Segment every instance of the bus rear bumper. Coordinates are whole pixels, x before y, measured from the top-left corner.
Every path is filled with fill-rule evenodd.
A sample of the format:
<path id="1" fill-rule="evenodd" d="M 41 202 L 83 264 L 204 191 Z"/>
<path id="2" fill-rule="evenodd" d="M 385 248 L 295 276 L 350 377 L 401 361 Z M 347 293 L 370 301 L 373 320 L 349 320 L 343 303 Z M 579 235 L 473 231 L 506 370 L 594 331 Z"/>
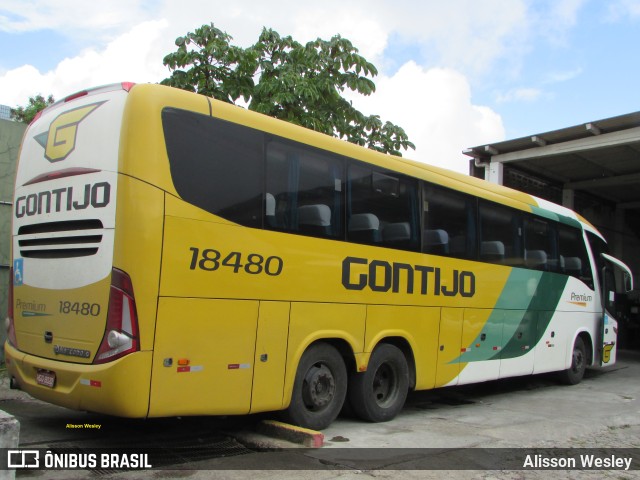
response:
<path id="1" fill-rule="evenodd" d="M 54 404 L 76 410 L 82 410 L 129 418 L 144 418 L 148 414 L 152 352 L 136 352 L 109 363 L 97 365 L 72 363 L 47 359 L 23 353 L 7 342 L 5 342 L 5 356 L 7 371 L 13 385 L 28 393 L 35 398 Z M 55 378 L 51 387 L 39 384 L 36 379 L 38 372 L 49 372 L 49 378 Z"/>

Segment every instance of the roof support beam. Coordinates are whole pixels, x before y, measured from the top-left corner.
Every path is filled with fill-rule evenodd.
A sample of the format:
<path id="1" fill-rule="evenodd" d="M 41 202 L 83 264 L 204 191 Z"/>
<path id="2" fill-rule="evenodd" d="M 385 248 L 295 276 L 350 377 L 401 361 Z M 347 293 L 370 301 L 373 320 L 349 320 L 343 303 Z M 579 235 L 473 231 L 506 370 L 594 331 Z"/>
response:
<path id="1" fill-rule="evenodd" d="M 549 144 L 528 149 L 495 155 L 491 158 L 491 162 L 496 161 L 504 163 L 528 160 L 532 158 L 539 158 L 598 149 L 640 142 L 640 127 L 633 128 L 612 132 L 560 143 L 556 144 Z M 485 147 L 486 151 L 490 152 L 488 148 Z"/>
<path id="2" fill-rule="evenodd" d="M 592 123 L 587 123 L 585 126 L 587 131 L 591 133 L 593 135 L 599 135 L 602 133 L 600 128 L 594 124 Z"/>
<path id="3" fill-rule="evenodd" d="M 539 136 L 535 135 L 531 137 L 531 141 L 535 144 L 540 147 L 546 146 L 547 145 L 547 141 L 543 138 Z"/>

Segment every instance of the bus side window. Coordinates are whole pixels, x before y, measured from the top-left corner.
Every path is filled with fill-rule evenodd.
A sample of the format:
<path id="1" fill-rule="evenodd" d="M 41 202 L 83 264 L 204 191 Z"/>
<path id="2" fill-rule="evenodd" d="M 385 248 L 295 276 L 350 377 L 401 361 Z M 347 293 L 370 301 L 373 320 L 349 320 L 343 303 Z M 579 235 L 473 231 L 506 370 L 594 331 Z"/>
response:
<path id="1" fill-rule="evenodd" d="M 475 259 L 475 220 L 476 214 L 475 209 L 476 201 L 468 195 L 452 190 L 424 183 L 423 192 L 423 239 L 422 252 L 432 254 L 467 259 Z"/>
<path id="2" fill-rule="evenodd" d="M 418 193 L 416 180 L 393 172 L 378 170 L 366 165 L 354 162 L 349 166 L 348 177 L 347 239 L 352 242 L 376 245 L 405 250 L 418 250 L 420 236 L 419 235 Z"/>
<path id="3" fill-rule="evenodd" d="M 198 113 L 168 107 L 162 110 L 163 130 L 172 179 L 177 192 L 184 201 L 226 219 L 248 227 L 260 228 L 262 225 L 263 157 L 264 134 L 256 130 Z"/>
<path id="4" fill-rule="evenodd" d="M 331 154 L 303 146 L 273 139 L 267 144 L 266 159 L 266 187 L 264 228 L 312 236 L 334 238 L 342 238 L 343 170 L 343 163 L 341 159 Z"/>
<path id="5" fill-rule="evenodd" d="M 603 284 L 602 272 L 605 265 L 605 263 L 601 256 L 602 253 L 609 253 L 609 249 L 607 243 L 599 237 L 594 234 L 588 231 L 586 234 L 591 251 L 594 259 L 595 267 L 595 274 L 598 279 L 599 288 L 601 289 Z"/>
<path id="6" fill-rule="evenodd" d="M 593 274 L 591 270 L 585 244 L 581 230 L 568 226 L 560 224 L 558 227 L 558 236 L 561 272 L 565 274 L 576 278 L 582 281 L 593 289 L 594 287 Z"/>
<path id="7" fill-rule="evenodd" d="M 491 202 L 481 201 L 479 207 L 480 229 L 480 260 L 491 263 L 495 263 L 513 266 L 522 266 L 524 262 L 524 256 L 522 250 L 522 237 L 521 216 L 514 210 Z M 542 255 L 536 255 L 537 260 L 541 261 Z"/>
<path id="8" fill-rule="evenodd" d="M 381 242 L 380 220 L 374 213 L 358 213 L 350 215 L 348 226 L 348 236 L 349 240 L 358 243 L 375 244 Z"/>
<path id="9" fill-rule="evenodd" d="M 557 237 L 557 231 L 555 222 L 540 218 L 531 215 L 524 218 L 524 242 L 525 248 L 524 252 L 525 266 L 528 268 L 545 271 L 558 272 L 560 268 L 560 261 L 558 256 Z"/>

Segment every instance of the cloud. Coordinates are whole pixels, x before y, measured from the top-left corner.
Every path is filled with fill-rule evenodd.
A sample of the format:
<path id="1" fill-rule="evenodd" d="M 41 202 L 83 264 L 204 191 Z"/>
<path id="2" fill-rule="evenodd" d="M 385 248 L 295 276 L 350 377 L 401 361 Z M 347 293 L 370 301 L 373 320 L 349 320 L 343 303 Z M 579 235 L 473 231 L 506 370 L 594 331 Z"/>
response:
<path id="1" fill-rule="evenodd" d="M 411 61 L 405 64 L 391 77 L 380 76 L 376 81 L 377 91 L 372 96 L 351 98 L 355 106 L 366 114 L 379 114 L 383 121 L 390 121 L 404 128 L 410 139 L 416 145 L 416 149 L 402 154 L 408 158 L 439 166 L 464 173 L 468 173 L 468 159 L 460 152 L 468 147 L 505 139 L 505 130 L 499 115 L 487 107 L 472 104 L 469 82 L 464 75 L 451 69 L 436 68 L 426 69 Z"/>
<path id="2" fill-rule="evenodd" d="M 156 82 L 169 75 L 162 63 L 163 56 L 172 49 L 171 42 L 163 34 L 167 27 L 167 21 L 151 21 L 142 23 L 106 45 L 104 49 L 86 49 L 76 57 L 64 59 L 52 71 L 41 72 L 32 65 L 25 65 L 8 72 L 0 78 L 0 103 L 13 106 L 26 104 L 29 97 L 39 93 L 45 96 L 51 94 L 57 99 L 88 87 L 123 81 L 148 82 Z"/>
<path id="3" fill-rule="evenodd" d="M 352 43 L 366 59 L 375 64 L 379 63 L 386 47 L 389 33 L 387 27 L 379 22 L 375 18 L 371 18 L 358 9 L 352 7 L 342 8 L 339 16 L 327 15 L 326 8 L 310 5 L 303 11 L 297 13 L 294 23 L 295 27 L 292 36 L 300 41 L 307 41 L 317 38 L 329 39 L 338 33 L 343 37 L 349 39 Z M 353 21 L 354 18 L 361 18 L 357 21 Z"/>
<path id="4" fill-rule="evenodd" d="M 374 18 L 389 30 L 394 32 L 407 44 L 420 44 L 422 51 L 423 59 L 429 59 L 438 65 L 452 68 L 470 75 L 475 75 L 490 72 L 497 60 L 517 58 L 523 51 L 530 37 L 530 19 L 528 14 L 527 3 L 523 0 L 452 0 L 444 2 L 440 0 L 427 0 L 420 2 L 401 0 L 392 3 L 384 0 L 374 0 L 367 4 L 368 9 L 365 15 Z"/>
<path id="5" fill-rule="evenodd" d="M 383 69 L 385 65 L 384 52 L 391 33 L 423 55 L 418 61 L 456 69 L 471 76 L 491 72 L 496 62 L 502 59 L 517 64 L 530 38 L 530 18 L 527 0 L 452 0 L 445 2 L 438 0 L 394 0 L 371 0 L 365 3 L 357 0 L 325 0 L 319 5 L 290 0 L 280 0 L 271 3 L 260 0 L 248 0 L 232 3 L 220 0 L 191 0 L 187 9 L 183 3 L 170 0 L 112 0 L 107 7 L 100 3 L 83 0 L 5 0 L 0 12 L 0 29 L 9 32 L 44 30 L 53 30 L 66 36 L 69 40 L 98 50 L 135 26 L 146 21 L 167 19 L 168 23 L 165 35 L 172 41 L 178 36 L 210 22 L 232 35 L 236 43 L 245 47 L 255 42 L 263 26 L 273 28 L 283 35 L 291 35 L 299 41 L 307 41 L 317 37 L 328 38 L 338 33 L 351 40 L 365 57 Z"/>
<path id="6" fill-rule="evenodd" d="M 579 67 L 572 70 L 568 70 L 552 72 L 548 73 L 545 78 L 543 84 L 553 84 L 565 82 L 574 79 L 578 77 L 583 73 L 583 68 Z"/>
<path id="7" fill-rule="evenodd" d="M 611 22 L 617 22 L 623 19 L 631 18 L 632 19 L 637 19 L 640 15 L 640 0 L 617 0 L 608 2 L 608 14 L 606 19 Z"/>
<path id="8" fill-rule="evenodd" d="M 0 24 L 0 28 L 44 28 L 42 15 L 52 14 L 50 25 L 61 27 L 68 16 L 68 33 L 78 38 L 91 34 L 83 25 L 89 23 L 103 34 L 112 38 L 100 47 L 90 46 L 72 58 L 63 59 L 52 71 L 43 72 L 28 64 L 0 76 L 0 103 L 12 106 L 25 104 L 29 96 L 39 93 L 59 98 L 84 88 L 117 81 L 157 82 L 170 74 L 162 64 L 162 57 L 175 49 L 174 38 L 211 21 L 234 37 L 234 43 L 245 47 L 255 42 L 263 25 L 303 42 L 317 37 L 328 38 L 337 33 L 352 41 L 364 56 L 378 66 L 382 63 L 389 36 L 392 32 L 426 51 L 433 49 L 435 61 L 445 68 L 423 68 L 411 60 L 393 73 L 382 71 L 374 80 L 378 91 L 370 97 L 354 98 L 357 108 L 368 114 L 376 114 L 405 128 L 418 150 L 405 153 L 407 157 L 467 173 L 469 160 L 460 152 L 470 146 L 504 139 L 504 129 L 500 116 L 486 106 L 473 105 L 469 72 L 487 71 L 498 60 L 519 49 L 528 32 L 526 6 L 523 0 L 455 0 L 450 2 L 398 0 L 392 4 L 382 0 L 372 0 L 366 4 L 352 0 L 326 0 L 321 6 L 305 4 L 292 0 L 279 0 L 276 6 L 254 0 L 222 5 L 221 1 L 191 0 L 188 9 L 176 2 L 156 0 L 152 20 L 140 21 L 151 2 L 139 0 L 116 0 L 112 18 L 101 16 L 99 9 L 85 10 L 97 3 L 78 0 L 41 0 L 28 5 L 38 4 L 42 13 L 37 14 L 27 10 Z M 9 0 L 11 8 L 3 10 L 18 12 L 18 1 Z M 130 3 L 128 20 L 121 20 Z M 114 25 L 120 19 L 123 23 L 117 29 Z M 82 16 L 91 17 L 91 22 L 85 22 Z M 79 15 L 71 14 L 74 8 L 78 9 Z M 57 12 L 53 5 L 59 5 L 62 10 Z"/>
<path id="9" fill-rule="evenodd" d="M 496 95 L 496 103 L 521 102 L 521 101 L 528 102 L 532 102 L 538 100 L 542 95 L 542 90 L 535 88 L 518 88 L 509 90 L 505 93 L 500 93 Z"/>
<path id="10" fill-rule="evenodd" d="M 110 0 L 107 7 L 99 2 L 91 2 L 84 0 L 4 0 L 0 10 L 0 31 L 15 33 L 20 33 L 38 30 L 56 30 L 71 37 L 83 31 L 82 37 L 90 33 L 96 36 L 108 32 L 112 34 L 129 28 L 142 20 L 149 3 L 142 0 Z"/>
<path id="11" fill-rule="evenodd" d="M 497 104 L 502 104 L 514 102 L 524 102 L 531 103 L 543 99 L 548 99 L 553 97 L 553 93 L 536 87 L 519 87 L 510 89 L 505 92 L 499 92 L 495 94 L 495 100 Z M 579 67 L 572 70 L 553 71 L 546 74 L 540 84 L 546 87 L 557 84 L 570 81 L 580 76 L 583 72 L 583 68 Z"/>
<path id="12" fill-rule="evenodd" d="M 563 47 L 567 44 L 567 35 L 575 26 L 577 22 L 579 12 L 586 4 L 588 0 L 549 0 L 549 6 L 538 10 L 538 12 L 532 20 L 539 35 L 546 38 L 552 45 Z"/>

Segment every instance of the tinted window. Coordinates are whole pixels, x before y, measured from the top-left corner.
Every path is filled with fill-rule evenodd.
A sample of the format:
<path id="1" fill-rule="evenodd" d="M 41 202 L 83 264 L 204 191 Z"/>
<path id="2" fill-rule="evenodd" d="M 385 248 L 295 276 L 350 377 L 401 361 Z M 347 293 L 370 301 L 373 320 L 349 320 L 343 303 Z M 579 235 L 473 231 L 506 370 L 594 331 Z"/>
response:
<path id="1" fill-rule="evenodd" d="M 343 238 L 343 212 L 343 162 L 341 158 L 328 153 L 287 142 L 273 139 L 268 143 L 267 152 L 266 192 L 265 199 L 265 224 L 267 228 L 322 237 Z"/>
<path id="2" fill-rule="evenodd" d="M 476 236 L 475 232 L 476 210 L 476 199 L 462 193 L 428 184 L 425 184 L 423 192 L 423 252 L 440 255 L 469 259 L 476 259 Z"/>
<path id="3" fill-rule="evenodd" d="M 480 233 L 480 260 L 490 262 L 515 266 L 522 266 L 524 259 L 522 249 L 521 234 L 522 230 L 520 218 L 517 211 L 494 203 L 482 201 L 479 205 Z"/>
<path id="4" fill-rule="evenodd" d="M 545 219 L 527 215 L 524 219 L 524 239 L 525 245 L 524 256 L 525 266 L 532 269 L 555 272 L 559 271 L 559 264 L 556 231 L 556 223 Z"/>
<path id="5" fill-rule="evenodd" d="M 572 276 L 581 280 L 593 289 L 593 276 L 581 230 L 561 224 L 558 228 L 560 263 L 563 273 Z"/>
<path id="6" fill-rule="evenodd" d="M 209 212 L 246 226 L 262 227 L 262 200 L 263 178 L 262 169 L 263 147 L 263 134 L 259 131 L 213 118 L 209 116 L 172 108 L 165 108 L 162 113 L 163 126 L 172 179 L 178 194 L 186 201 Z"/>
<path id="7" fill-rule="evenodd" d="M 349 182 L 349 194 L 347 239 L 354 242 L 373 244 L 400 249 L 419 250 L 419 226 L 417 180 L 384 170 L 369 167 L 363 164 L 354 163 L 349 166 L 348 178 Z"/>

